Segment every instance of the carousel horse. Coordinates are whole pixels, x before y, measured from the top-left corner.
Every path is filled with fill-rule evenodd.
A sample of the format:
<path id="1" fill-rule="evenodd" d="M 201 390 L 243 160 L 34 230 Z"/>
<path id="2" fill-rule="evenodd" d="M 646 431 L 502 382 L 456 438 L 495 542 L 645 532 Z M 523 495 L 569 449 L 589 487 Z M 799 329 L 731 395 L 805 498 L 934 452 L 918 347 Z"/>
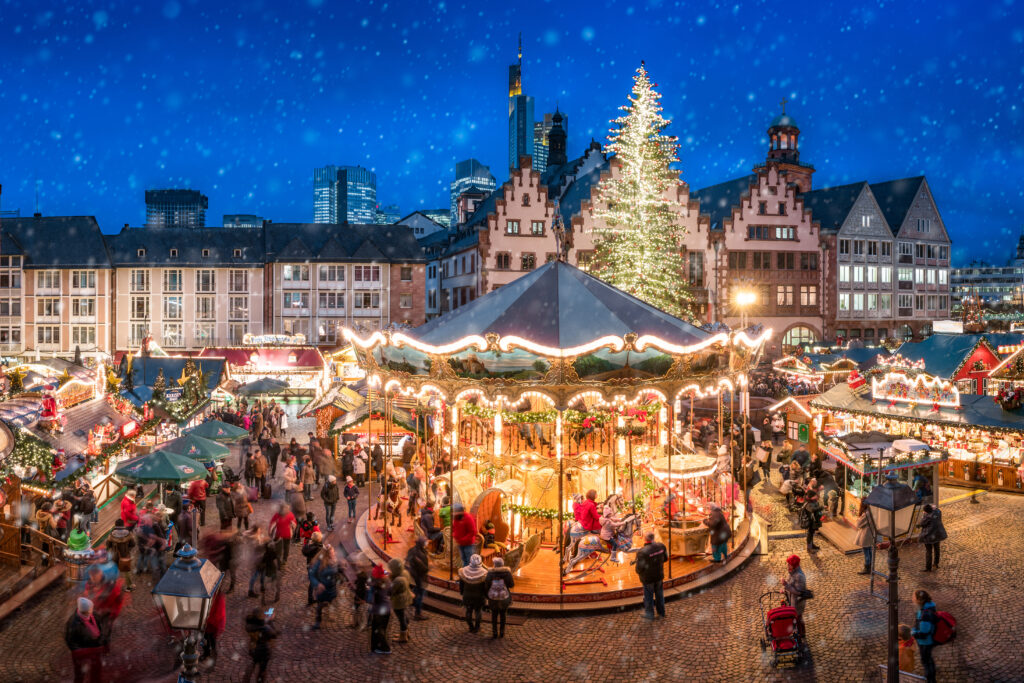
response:
<path id="1" fill-rule="evenodd" d="M 606 502 L 601 518 L 602 530 L 600 535 L 587 531 L 566 549 L 564 576 L 572 573 L 579 562 L 593 555 L 599 555 L 599 562 L 583 572 L 579 579 L 597 570 L 610 558 L 615 562 L 613 555 L 617 552 L 635 552 L 632 546 L 633 535 L 640 529 L 640 517 L 635 514 L 623 516 L 618 511 L 618 494 L 612 494 Z M 602 539 L 606 534 L 610 539 Z"/>

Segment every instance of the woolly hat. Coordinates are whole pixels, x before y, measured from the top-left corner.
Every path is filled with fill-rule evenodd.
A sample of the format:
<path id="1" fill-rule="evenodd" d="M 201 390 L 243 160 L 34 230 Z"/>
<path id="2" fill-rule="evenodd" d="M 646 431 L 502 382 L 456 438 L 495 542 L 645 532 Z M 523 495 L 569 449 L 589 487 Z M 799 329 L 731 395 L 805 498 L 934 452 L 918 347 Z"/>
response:
<path id="1" fill-rule="evenodd" d="M 84 597 L 80 597 L 77 601 L 77 609 L 79 613 L 87 614 L 93 611 L 93 602 L 89 599 Z"/>
<path id="2" fill-rule="evenodd" d="M 354 479 L 350 476 L 346 476 L 346 483 L 353 483 Z M 332 477 L 333 479 L 333 474 Z"/>
<path id="3" fill-rule="evenodd" d="M 799 556 L 794 554 L 788 557 L 786 561 L 787 565 L 791 571 L 799 567 L 801 561 Z"/>
<path id="4" fill-rule="evenodd" d="M 482 565 L 482 557 L 478 554 L 473 554 L 470 559 L 470 564 L 460 569 L 460 574 L 465 578 L 471 580 L 476 580 L 485 576 L 487 571 Z"/>
<path id="5" fill-rule="evenodd" d="M 335 475 L 329 475 L 328 477 L 328 481 L 331 483 L 336 483 L 337 479 Z"/>
<path id="6" fill-rule="evenodd" d="M 383 579 L 387 576 L 388 572 L 382 564 L 375 564 L 371 572 L 372 579 Z"/>

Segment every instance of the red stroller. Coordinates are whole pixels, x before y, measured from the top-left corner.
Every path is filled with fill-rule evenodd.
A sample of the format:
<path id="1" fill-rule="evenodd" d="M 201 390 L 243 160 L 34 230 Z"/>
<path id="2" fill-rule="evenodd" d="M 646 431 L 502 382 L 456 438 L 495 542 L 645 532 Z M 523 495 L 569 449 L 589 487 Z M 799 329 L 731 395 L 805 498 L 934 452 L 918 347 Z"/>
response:
<path id="1" fill-rule="evenodd" d="M 760 641 L 761 650 L 765 652 L 770 644 L 772 659 L 772 666 L 777 667 L 781 663 L 796 666 L 803 662 L 805 654 L 805 645 L 798 631 L 798 616 L 795 608 L 789 605 L 788 596 L 781 591 L 770 591 L 761 595 L 759 602 L 761 614 L 764 625 L 764 634 Z M 780 596 L 779 602 L 775 602 L 773 596 Z M 773 603 L 779 606 L 772 607 Z"/>

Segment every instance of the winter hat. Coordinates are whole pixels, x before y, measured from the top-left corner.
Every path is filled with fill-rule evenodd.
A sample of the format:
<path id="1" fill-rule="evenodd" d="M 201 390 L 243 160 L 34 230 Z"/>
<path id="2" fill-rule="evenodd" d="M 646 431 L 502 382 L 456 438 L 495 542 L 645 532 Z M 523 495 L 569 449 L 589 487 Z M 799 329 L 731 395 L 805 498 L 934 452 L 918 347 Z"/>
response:
<path id="1" fill-rule="evenodd" d="M 794 554 L 788 557 L 786 561 L 788 566 L 791 571 L 799 567 L 801 561 L 799 556 Z"/>
<path id="2" fill-rule="evenodd" d="M 336 483 L 337 479 L 335 475 L 329 475 L 328 477 L 328 481 L 331 483 Z"/>
<path id="3" fill-rule="evenodd" d="M 469 565 L 460 569 L 460 575 L 469 580 L 478 580 L 482 578 L 487 574 L 487 570 L 482 565 L 482 557 L 478 554 L 472 554 Z"/>
<path id="4" fill-rule="evenodd" d="M 375 564 L 372 570 L 371 574 L 372 578 L 380 580 L 385 578 L 387 576 L 388 572 L 382 564 Z"/>
<path id="5" fill-rule="evenodd" d="M 492 561 L 493 565 L 493 567 L 498 568 L 503 567 L 504 563 L 503 559 L 499 557 L 495 557 Z"/>
<path id="6" fill-rule="evenodd" d="M 79 597 L 77 601 L 77 608 L 78 612 L 84 614 L 88 614 L 92 612 L 93 608 L 93 602 L 87 598 L 83 597 Z"/>
<path id="7" fill-rule="evenodd" d="M 470 561 L 470 567 L 478 568 L 482 566 L 482 557 L 478 554 L 472 554 Z"/>
<path id="8" fill-rule="evenodd" d="M 353 483 L 354 479 L 350 476 L 346 476 L 346 483 Z M 333 474 L 331 478 L 333 479 Z"/>
<path id="9" fill-rule="evenodd" d="M 392 558 L 388 563 L 388 568 L 392 576 L 396 577 L 400 576 L 403 572 L 403 565 L 401 560 L 397 558 Z"/>

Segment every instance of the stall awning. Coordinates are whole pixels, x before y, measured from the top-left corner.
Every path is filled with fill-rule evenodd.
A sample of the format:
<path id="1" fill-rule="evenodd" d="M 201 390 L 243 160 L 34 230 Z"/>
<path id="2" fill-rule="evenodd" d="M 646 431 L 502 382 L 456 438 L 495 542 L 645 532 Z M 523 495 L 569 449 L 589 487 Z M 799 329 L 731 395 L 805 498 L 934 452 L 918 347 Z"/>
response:
<path id="1" fill-rule="evenodd" d="M 929 467 L 943 461 L 947 455 L 945 451 L 926 449 L 927 457 L 917 456 L 894 449 L 895 442 L 893 438 L 877 432 L 858 433 L 836 437 L 819 435 L 819 447 L 830 457 L 860 475 L 882 473 L 899 470 Z M 881 450 L 881 468 L 879 468 L 879 450 Z"/>
<path id="2" fill-rule="evenodd" d="M 329 430 L 336 433 L 349 430 L 367 420 L 370 415 L 368 403 L 357 408 L 336 419 Z M 411 432 L 415 431 L 415 419 L 410 412 L 397 407 L 392 410 L 393 417 L 392 422 L 396 425 Z M 377 405 L 373 412 L 374 416 L 380 415 L 383 420 L 383 414 L 382 405 Z"/>
<path id="3" fill-rule="evenodd" d="M 364 404 L 367 400 L 355 390 L 341 383 L 336 383 L 331 385 L 325 393 L 307 405 L 297 417 L 301 418 L 306 417 L 327 406 L 333 406 L 343 411 L 348 412 Z"/>

